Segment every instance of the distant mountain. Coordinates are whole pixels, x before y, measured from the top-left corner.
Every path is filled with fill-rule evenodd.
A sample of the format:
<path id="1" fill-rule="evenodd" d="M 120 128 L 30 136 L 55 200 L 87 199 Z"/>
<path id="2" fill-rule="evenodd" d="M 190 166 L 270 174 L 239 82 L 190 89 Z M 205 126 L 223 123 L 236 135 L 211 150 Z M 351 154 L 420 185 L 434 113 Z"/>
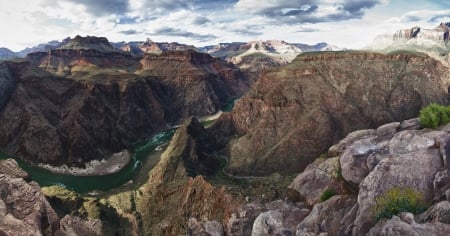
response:
<path id="1" fill-rule="evenodd" d="M 298 43 L 290 43 L 280 40 L 271 40 L 263 41 L 259 40 L 257 41 L 251 41 L 246 43 L 242 42 L 222 43 L 217 45 L 202 47 L 199 49 L 203 52 L 209 53 L 211 55 L 222 59 L 232 63 L 243 69 L 257 70 L 263 67 L 277 66 L 289 63 L 298 55 L 303 52 L 314 51 L 332 51 L 343 50 L 343 49 L 324 43 L 319 43 L 315 45 L 310 45 Z"/>
<path id="2" fill-rule="evenodd" d="M 45 52 L 50 50 L 55 49 L 64 45 L 70 41 L 72 39 L 69 37 L 61 41 L 55 40 L 45 43 L 39 44 L 35 46 L 31 47 L 27 47 L 26 49 L 16 52 L 17 56 L 20 57 L 26 57 L 27 54 L 35 52 Z"/>
<path id="3" fill-rule="evenodd" d="M 14 52 L 7 48 L 2 47 L 1 49 L 0 47 L 0 60 L 10 59 L 13 58 L 17 57 L 17 56 Z"/>
<path id="4" fill-rule="evenodd" d="M 411 28 L 398 30 L 394 33 L 387 33 L 376 36 L 372 43 L 368 45 L 365 49 L 386 52 L 390 52 L 402 50 L 405 51 L 412 51 L 425 53 L 444 64 L 450 67 L 450 58 L 449 54 L 450 50 L 449 38 L 450 22 L 442 22 L 440 25 L 433 29 L 425 29 L 417 26 Z"/>
<path id="5" fill-rule="evenodd" d="M 198 51 L 198 49 L 191 45 L 180 44 L 175 42 L 167 43 L 169 42 L 155 42 L 150 39 L 148 39 L 145 41 L 123 42 L 113 43 L 112 42 L 113 46 L 123 51 L 128 52 L 136 56 L 142 56 L 145 54 L 160 54 L 164 52 L 171 51 L 183 51 L 191 49 L 192 50 Z"/>
<path id="6" fill-rule="evenodd" d="M 373 41 L 367 48 L 372 49 L 387 50 L 392 49 L 399 49 L 397 48 L 406 49 L 429 48 L 435 47 L 438 48 L 448 49 L 449 32 L 450 26 L 450 22 L 442 23 L 437 27 L 433 29 L 426 29 L 416 26 L 411 28 L 398 30 L 394 33 L 390 33 L 378 35 Z"/>
<path id="7" fill-rule="evenodd" d="M 78 35 L 65 44 L 57 48 L 62 49 L 71 49 L 76 50 L 83 49 L 87 49 L 89 50 L 94 49 L 100 52 L 122 52 L 122 51 L 113 46 L 108 40 L 107 38 L 103 37 L 88 36 L 84 37 Z"/>

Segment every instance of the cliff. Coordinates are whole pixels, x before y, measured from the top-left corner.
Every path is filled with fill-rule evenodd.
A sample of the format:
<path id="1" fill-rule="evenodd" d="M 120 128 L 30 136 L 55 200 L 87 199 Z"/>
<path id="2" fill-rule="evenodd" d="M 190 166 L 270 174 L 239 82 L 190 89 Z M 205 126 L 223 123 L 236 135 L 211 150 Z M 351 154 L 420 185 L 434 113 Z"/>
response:
<path id="1" fill-rule="evenodd" d="M 432 102 L 447 103 L 447 90 L 446 69 L 438 62 L 423 54 L 408 53 L 404 52 L 387 54 L 364 52 L 329 52 L 325 53 L 305 53 L 300 55 L 291 64 L 262 74 L 257 82 L 247 94 L 237 101 L 232 112 L 220 118 L 215 126 L 218 132 L 225 132 L 230 138 L 227 148 L 229 156 L 228 172 L 243 175 L 266 175 L 276 172 L 284 174 L 300 172 L 331 145 L 350 132 L 359 129 L 374 127 L 387 122 L 402 120 L 416 116 L 420 108 Z"/>
<path id="2" fill-rule="evenodd" d="M 246 80 L 233 65 L 222 62 L 207 55 L 192 51 L 180 52 L 169 52 L 159 56 L 136 58 L 122 52 L 100 50 L 96 47 L 83 48 L 95 43 L 107 48 L 105 39 L 94 39 L 90 38 L 75 40 L 67 45 L 84 45 L 82 49 L 69 47 L 51 50 L 45 53 L 33 53 L 28 55 L 28 61 L 16 62 L 1 62 L 0 67 L 0 87 L 2 95 L 0 99 L 0 149 L 32 163 L 57 165 L 82 166 L 89 160 L 107 158 L 112 154 L 132 147 L 137 143 L 145 140 L 157 131 L 160 131 L 192 115 L 199 116 L 211 115 L 219 111 L 223 106 L 244 93 L 249 88 Z"/>

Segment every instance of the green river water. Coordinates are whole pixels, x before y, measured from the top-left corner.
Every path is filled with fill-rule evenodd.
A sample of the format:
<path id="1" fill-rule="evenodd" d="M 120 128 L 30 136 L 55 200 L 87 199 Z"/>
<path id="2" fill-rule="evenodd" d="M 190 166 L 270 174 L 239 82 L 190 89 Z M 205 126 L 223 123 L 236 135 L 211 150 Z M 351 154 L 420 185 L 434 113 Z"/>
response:
<path id="1" fill-rule="evenodd" d="M 101 191 L 105 192 L 119 187 L 131 180 L 137 180 L 140 174 L 148 174 L 139 172 L 140 168 L 155 151 L 155 148 L 162 144 L 169 142 L 177 129 L 170 129 L 161 132 L 153 136 L 146 142 L 134 148 L 132 155 L 132 161 L 124 168 L 118 172 L 113 174 L 100 176 L 78 176 L 59 174 L 54 173 L 40 167 L 31 165 L 17 158 L 8 155 L 0 151 L 0 159 L 13 158 L 18 162 L 19 166 L 29 174 L 33 180 L 39 183 L 41 187 L 46 186 L 59 185 L 76 192 L 82 194 L 88 193 L 94 191 Z M 222 107 L 222 111 L 227 112 L 231 111 L 234 105 L 234 101 L 230 101 Z M 203 121 L 202 124 L 206 126 L 215 121 Z"/>
<path id="2" fill-rule="evenodd" d="M 44 186 L 59 185 L 79 193 L 87 193 L 95 190 L 106 191 L 116 188 L 137 177 L 140 167 L 155 150 L 156 147 L 169 141 L 175 132 L 175 129 L 173 129 L 164 131 L 153 136 L 145 143 L 136 147 L 133 151 L 132 160 L 127 166 L 118 172 L 113 174 L 100 176 L 77 176 L 58 174 L 53 173 L 43 168 L 31 165 L 24 162 L 17 158 L 15 158 L 21 168 L 25 170 L 30 175 L 32 179 L 40 184 L 40 186 Z M 9 157 L 7 154 L 0 152 L 0 158 L 4 159 Z"/>

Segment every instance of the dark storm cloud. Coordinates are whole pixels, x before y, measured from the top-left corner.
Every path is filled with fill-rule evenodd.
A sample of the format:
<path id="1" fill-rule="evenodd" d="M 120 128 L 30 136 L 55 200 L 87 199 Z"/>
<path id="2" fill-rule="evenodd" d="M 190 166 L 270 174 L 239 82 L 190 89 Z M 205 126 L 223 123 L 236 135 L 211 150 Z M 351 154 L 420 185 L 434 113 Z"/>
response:
<path id="1" fill-rule="evenodd" d="M 139 34 L 140 32 L 136 30 L 131 29 L 129 30 L 119 31 L 119 33 L 126 35 L 132 35 Z"/>
<path id="2" fill-rule="evenodd" d="M 126 0 L 67 0 L 70 2 L 82 4 L 86 6 L 87 11 L 93 15 L 97 16 L 101 16 L 111 14 L 116 14 L 120 15 L 125 13 L 128 11 L 129 7 L 129 2 Z"/>
<path id="3" fill-rule="evenodd" d="M 273 1 L 267 4 L 264 3 L 257 0 L 241 0 L 234 6 L 239 10 L 244 11 L 272 18 L 282 23 L 315 23 L 339 21 L 361 18 L 365 14 L 365 10 L 372 8 L 381 2 L 381 0 L 348 0 L 344 1 L 314 0 L 295 1 L 287 0 L 283 0 Z"/>
<path id="4" fill-rule="evenodd" d="M 209 34 L 199 34 L 179 29 L 177 29 L 169 27 L 164 27 L 159 29 L 158 29 L 152 34 L 160 35 L 178 37 L 182 37 L 194 39 L 200 41 L 204 41 L 211 40 L 217 38 L 215 35 Z"/>

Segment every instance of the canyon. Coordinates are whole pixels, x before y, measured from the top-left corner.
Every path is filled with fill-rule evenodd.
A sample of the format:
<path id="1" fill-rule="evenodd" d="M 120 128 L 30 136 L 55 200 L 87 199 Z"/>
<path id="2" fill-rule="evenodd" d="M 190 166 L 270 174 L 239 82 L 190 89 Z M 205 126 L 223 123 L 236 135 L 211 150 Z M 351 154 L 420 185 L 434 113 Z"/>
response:
<path id="1" fill-rule="evenodd" d="M 302 49 L 288 61 L 264 63 L 260 60 L 249 60 L 259 66 L 245 66 L 236 58 L 262 49 L 269 57 L 279 52 L 279 48 L 293 49 L 282 41 L 239 43 L 210 48 L 223 56 L 214 57 L 178 43 L 165 44 L 156 42 L 111 44 L 106 38 L 78 36 L 46 51 L 29 53 L 26 58 L 0 62 L 0 149 L 26 163 L 83 168 L 91 161 L 107 160 L 116 153 L 123 152 L 130 154 L 135 146 L 146 141 L 156 133 L 176 127 L 170 142 L 159 145 L 154 162 L 135 184 L 132 180 L 122 186 L 95 194 L 74 192 L 63 186 L 40 185 L 12 159 L 0 160 L 0 215 L 0 234 L 62 235 L 380 235 L 388 232 L 445 235 L 450 234 L 449 205 L 450 188 L 448 170 L 449 124 L 434 129 L 424 128 L 417 117 L 421 109 L 432 103 L 449 104 L 450 69 L 445 59 L 449 55 L 443 38 L 431 39 L 442 43 L 438 54 L 433 51 L 384 49 L 380 51 L 346 51 L 306 52 Z M 426 206 L 420 211 L 400 212 L 390 218 L 378 218 L 379 201 L 390 191 L 401 191 L 413 188 Z M 218 114 L 213 121 L 201 122 L 198 118 Z M 230 111 L 220 112 L 228 104 L 235 104 Z M 220 51 L 228 47 L 237 52 Z"/>

